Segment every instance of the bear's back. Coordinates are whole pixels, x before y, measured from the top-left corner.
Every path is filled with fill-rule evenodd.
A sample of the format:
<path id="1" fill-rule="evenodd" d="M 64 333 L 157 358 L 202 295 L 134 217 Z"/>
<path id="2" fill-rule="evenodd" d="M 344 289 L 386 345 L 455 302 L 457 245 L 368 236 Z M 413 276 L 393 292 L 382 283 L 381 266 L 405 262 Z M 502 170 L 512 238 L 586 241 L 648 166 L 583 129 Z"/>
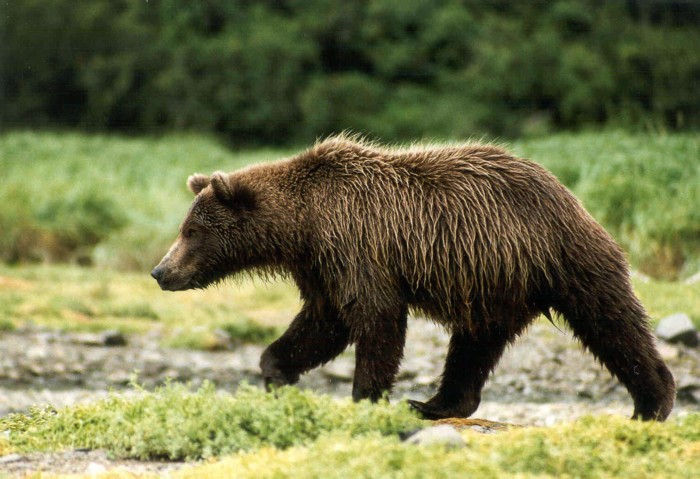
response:
<path id="1" fill-rule="evenodd" d="M 449 291 L 463 298 L 474 288 L 484 291 L 495 288 L 506 289 L 514 282 L 521 284 L 536 271 L 545 272 L 558 261 L 561 244 L 559 209 L 577 210 L 575 199 L 550 173 L 532 162 L 511 156 L 503 149 L 490 145 L 473 144 L 449 146 L 410 147 L 403 149 L 382 148 L 341 138 L 325 141 L 290 161 L 303 173 L 303 194 L 308 197 L 309 210 L 307 218 L 315 255 L 334 277 L 343 277 L 352 283 L 348 289 L 356 291 L 366 285 L 377 285 L 376 277 L 399 278 L 416 291 L 425 290 L 426 294 L 446 297 Z"/>

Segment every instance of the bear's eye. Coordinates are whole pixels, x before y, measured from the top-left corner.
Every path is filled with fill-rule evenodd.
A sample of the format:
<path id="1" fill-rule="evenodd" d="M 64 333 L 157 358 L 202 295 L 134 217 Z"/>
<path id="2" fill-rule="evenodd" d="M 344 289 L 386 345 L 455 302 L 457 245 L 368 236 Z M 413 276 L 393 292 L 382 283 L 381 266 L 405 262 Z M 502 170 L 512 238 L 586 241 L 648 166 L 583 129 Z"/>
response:
<path id="1" fill-rule="evenodd" d="M 193 238 L 197 233 L 197 229 L 193 227 L 187 227 L 183 232 L 183 236 L 186 238 Z"/>

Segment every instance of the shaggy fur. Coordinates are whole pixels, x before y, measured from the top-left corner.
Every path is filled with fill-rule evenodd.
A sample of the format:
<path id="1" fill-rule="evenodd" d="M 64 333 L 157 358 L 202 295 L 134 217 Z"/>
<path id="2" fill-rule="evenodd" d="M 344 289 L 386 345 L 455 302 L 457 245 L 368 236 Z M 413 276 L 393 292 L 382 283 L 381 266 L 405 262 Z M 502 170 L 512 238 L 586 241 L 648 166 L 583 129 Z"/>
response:
<path id="1" fill-rule="evenodd" d="M 645 312 L 631 289 L 626 261 L 615 242 L 556 178 L 537 164 L 514 157 L 496 146 L 478 144 L 390 149 L 342 136 L 331 138 L 288 160 L 250 167 L 230 174 L 190 176 L 189 186 L 197 196 L 183 224 L 179 238 L 153 274 L 163 288 L 173 290 L 204 287 L 227 276 L 245 271 L 292 276 L 300 290 L 304 306 L 283 336 L 267 348 L 260 362 L 267 385 L 294 384 L 301 374 L 334 358 L 351 343 L 357 345 L 353 398 L 378 400 L 392 385 L 402 359 L 408 310 L 412 309 L 445 326 L 452 334 L 440 388 L 431 401 L 411 403 L 427 417 L 467 417 L 477 409 L 484 383 L 506 347 L 541 313 L 557 312 L 568 322 L 577 338 L 626 386 L 634 400 L 634 418 L 665 420 L 672 408 L 675 394 L 673 377 L 658 354 Z"/>

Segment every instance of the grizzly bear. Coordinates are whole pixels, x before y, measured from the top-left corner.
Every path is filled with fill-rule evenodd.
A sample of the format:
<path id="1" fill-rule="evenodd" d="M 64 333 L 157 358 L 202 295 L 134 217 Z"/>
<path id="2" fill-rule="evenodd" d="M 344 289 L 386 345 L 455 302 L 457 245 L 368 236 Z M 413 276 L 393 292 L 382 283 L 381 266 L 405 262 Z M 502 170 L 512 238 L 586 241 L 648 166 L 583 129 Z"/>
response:
<path id="1" fill-rule="evenodd" d="M 483 387 L 506 347 L 540 314 L 550 317 L 550 310 L 562 316 L 578 340 L 624 384 L 634 400 L 634 419 L 665 420 L 673 407 L 675 393 L 674 378 L 659 355 L 643 308 L 633 292 L 624 254 L 612 238 L 553 175 L 533 162 L 513 156 L 497 146 L 472 143 L 462 145 L 388 148 L 343 135 L 324 140 L 293 158 L 251 166 L 229 174 L 217 172 L 210 177 L 196 174 L 188 179 L 189 188 L 196 195 L 173 246 L 152 273 L 162 289 L 172 291 L 201 288 L 242 272 L 288 276 L 298 285 L 304 306 L 284 334 L 264 351 L 260 364 L 267 388 L 295 383 L 301 374 L 333 359 L 352 343 L 357 348 L 352 398 L 377 400 L 391 388 L 402 360 L 409 309 L 444 326 L 451 334 L 444 370 L 436 396 L 426 402 L 411 401 L 411 405 L 427 418 L 468 417 L 478 408 Z"/>

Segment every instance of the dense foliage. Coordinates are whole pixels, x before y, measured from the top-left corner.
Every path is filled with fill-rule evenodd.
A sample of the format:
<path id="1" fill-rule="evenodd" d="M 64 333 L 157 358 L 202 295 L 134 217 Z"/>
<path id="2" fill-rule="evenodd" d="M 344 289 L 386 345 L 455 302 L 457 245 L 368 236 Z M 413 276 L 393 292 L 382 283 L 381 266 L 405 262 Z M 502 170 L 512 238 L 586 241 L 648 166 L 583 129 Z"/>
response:
<path id="1" fill-rule="evenodd" d="M 3 2 L 0 18 L 0 84 L 4 93 L 1 112 L 7 125 L 64 125 L 95 129 L 119 128 L 141 130 L 184 128 L 220 132 L 237 142 L 296 142 L 348 128 L 385 138 L 454 137 L 483 133 L 514 135 L 599 124 L 651 128 L 696 128 L 700 126 L 700 3 L 683 1 L 583 1 L 513 2 L 498 0 L 275 0 L 138 1 L 116 0 L 26 0 Z"/>

